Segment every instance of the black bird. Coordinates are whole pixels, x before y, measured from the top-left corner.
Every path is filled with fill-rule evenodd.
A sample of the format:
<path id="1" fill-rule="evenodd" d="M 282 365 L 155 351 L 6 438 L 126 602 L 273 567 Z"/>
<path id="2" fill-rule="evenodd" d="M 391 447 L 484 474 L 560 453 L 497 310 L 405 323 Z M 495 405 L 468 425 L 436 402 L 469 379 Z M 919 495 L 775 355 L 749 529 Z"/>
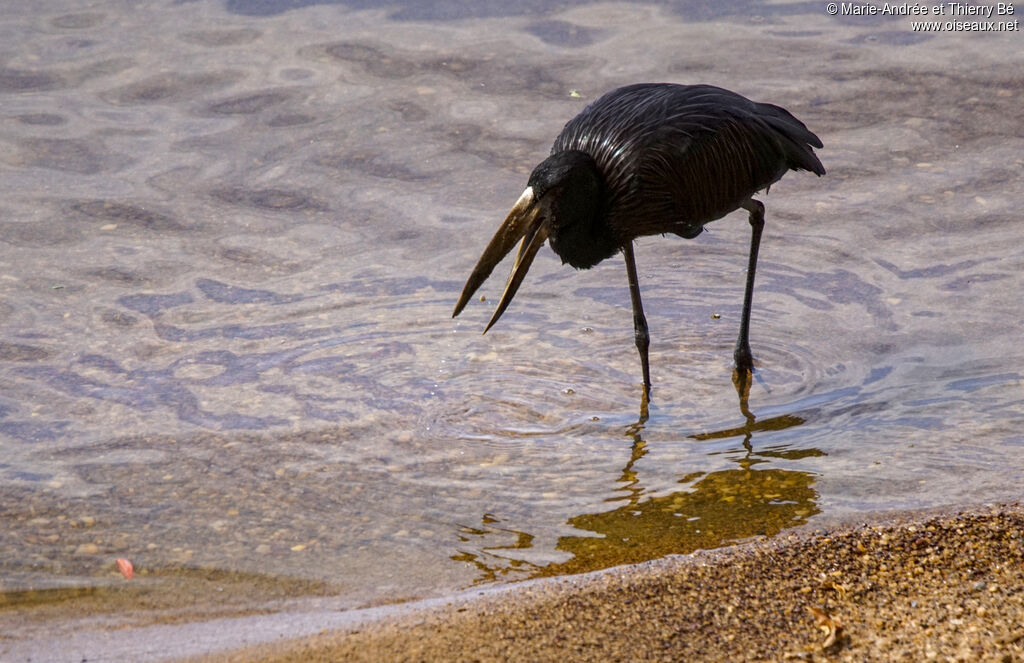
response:
<path id="1" fill-rule="evenodd" d="M 602 96 L 569 121 L 554 142 L 550 155 L 532 171 L 527 187 L 475 265 L 452 314 L 457 316 L 477 289 L 518 240 L 522 240 L 499 304 L 484 332 L 496 323 L 514 296 L 536 254 L 546 239 L 561 260 L 577 269 L 588 269 L 620 251 L 624 254 L 634 316 L 635 340 L 641 359 L 646 403 L 651 386 L 648 356 L 649 336 L 640 296 L 632 244 L 635 237 L 671 233 L 690 240 L 700 234 L 706 224 L 742 207 L 748 211 L 752 234 L 741 323 L 734 357 L 737 371 L 749 374 L 754 368 L 749 342 L 749 321 L 758 250 L 764 222 L 764 205 L 751 196 L 779 180 L 789 170 L 807 170 L 820 176 L 826 172 L 811 147 L 822 148 L 821 140 L 787 110 L 774 105 L 754 102 L 734 92 L 708 85 L 683 85 L 661 83 L 624 86 Z"/>

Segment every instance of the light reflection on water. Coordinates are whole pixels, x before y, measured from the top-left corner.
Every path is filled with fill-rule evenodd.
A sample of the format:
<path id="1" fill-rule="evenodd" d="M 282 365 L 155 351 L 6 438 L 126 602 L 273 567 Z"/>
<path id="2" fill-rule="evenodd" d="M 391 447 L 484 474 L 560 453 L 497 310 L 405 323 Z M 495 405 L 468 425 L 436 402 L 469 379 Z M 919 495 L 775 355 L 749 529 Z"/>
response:
<path id="1" fill-rule="evenodd" d="M 604 502 L 612 509 L 576 515 L 567 522 L 580 533 L 559 537 L 555 550 L 569 556 L 553 563 L 542 554 L 538 562 L 532 561 L 534 535 L 500 526 L 501 521 L 491 513 L 484 514 L 479 525 L 462 527 L 460 540 L 475 551 L 458 552 L 451 559 L 472 564 L 478 569 L 477 583 L 521 578 L 563 575 L 646 561 L 660 557 L 716 547 L 756 536 L 771 536 L 786 528 L 805 523 L 808 518 L 818 512 L 813 476 L 805 472 L 756 467 L 773 459 L 796 460 L 825 454 L 816 449 L 791 450 L 783 448 L 754 452 L 750 441 L 756 432 L 785 429 L 805 423 L 799 416 L 785 415 L 760 422 L 747 410 L 745 385 L 740 381 L 741 404 L 746 420 L 742 427 L 690 436 L 700 441 L 743 437 L 743 454 L 734 449 L 711 454 L 724 454 L 740 469 L 724 469 L 706 475 L 699 471 L 678 478 L 685 488 L 658 497 L 647 496 L 641 473 L 635 468 L 648 451 L 643 435 L 643 419 L 629 429 L 633 442 L 629 458 L 616 481 L 615 495 L 604 498 Z"/>
<path id="2" fill-rule="evenodd" d="M 814 517 L 1014 497 L 1022 477 L 1021 275 L 1024 259 L 1016 231 L 1024 170 L 1017 35 L 948 35 L 909 41 L 905 25 L 833 21 L 809 4 L 756 5 L 762 22 L 689 14 L 637 3 L 590 5 L 496 20 L 489 10 L 448 22 L 431 15 L 314 5 L 261 17 L 229 14 L 212 2 L 79 12 L 55 2 L 0 18 L 9 51 L 0 61 L 0 496 L 0 542 L 6 607 L 50 600 L 47 588 L 107 588 L 116 556 L 134 560 L 143 590 L 170 595 L 168 577 L 215 605 L 207 582 L 265 585 L 253 598 L 338 593 L 353 605 L 446 593 L 476 583 L 583 571 L 773 534 Z M 714 82 L 790 108 L 824 138 L 825 179 L 789 175 L 770 192 L 751 332 L 759 378 L 738 402 L 729 367 L 741 300 L 748 226 L 739 216 L 715 223 L 697 241 L 651 238 L 637 243 L 638 267 L 652 334 L 653 406 L 644 425 L 637 425 L 640 389 L 624 270 L 618 260 L 575 274 L 544 250 L 501 324 L 481 338 L 500 278 L 454 322 L 449 316 L 464 277 L 562 124 L 588 100 L 618 84 L 649 79 Z"/>

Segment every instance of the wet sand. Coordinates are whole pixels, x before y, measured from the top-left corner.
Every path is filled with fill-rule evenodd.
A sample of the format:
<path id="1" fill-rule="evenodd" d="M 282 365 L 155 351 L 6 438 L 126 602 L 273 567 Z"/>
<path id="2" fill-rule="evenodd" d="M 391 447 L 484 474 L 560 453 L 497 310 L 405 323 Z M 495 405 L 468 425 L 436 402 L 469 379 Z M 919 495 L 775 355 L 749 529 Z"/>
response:
<path id="1" fill-rule="evenodd" d="M 902 518 L 823 529 L 819 527 L 719 551 L 699 553 L 604 572 L 530 584 L 499 595 L 452 602 L 445 606 L 336 632 L 199 659 L 208 662 L 365 661 L 593 661 L 668 660 L 1019 661 L 1024 660 L 1024 508 L 1015 503 L 956 512 L 906 515 Z"/>

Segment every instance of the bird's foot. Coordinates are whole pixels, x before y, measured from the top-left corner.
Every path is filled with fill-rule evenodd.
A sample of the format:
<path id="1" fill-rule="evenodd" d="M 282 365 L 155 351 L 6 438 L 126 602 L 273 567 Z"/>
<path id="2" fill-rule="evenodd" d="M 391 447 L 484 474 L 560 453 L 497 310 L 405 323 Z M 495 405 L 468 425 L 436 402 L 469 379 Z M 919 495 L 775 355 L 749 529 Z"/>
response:
<path id="1" fill-rule="evenodd" d="M 741 407 L 745 407 L 747 399 L 749 396 L 750 388 L 753 381 L 753 374 L 751 369 L 743 369 L 736 367 L 733 372 L 732 380 L 737 392 L 740 397 Z"/>
<path id="2" fill-rule="evenodd" d="M 641 404 L 640 405 L 640 418 L 639 423 L 642 424 L 648 420 L 649 416 L 650 394 L 651 389 L 650 384 L 644 384 L 643 388 Z"/>
<path id="3" fill-rule="evenodd" d="M 734 354 L 735 372 L 741 372 L 752 373 L 754 370 L 754 360 L 749 345 L 740 345 L 736 347 Z"/>

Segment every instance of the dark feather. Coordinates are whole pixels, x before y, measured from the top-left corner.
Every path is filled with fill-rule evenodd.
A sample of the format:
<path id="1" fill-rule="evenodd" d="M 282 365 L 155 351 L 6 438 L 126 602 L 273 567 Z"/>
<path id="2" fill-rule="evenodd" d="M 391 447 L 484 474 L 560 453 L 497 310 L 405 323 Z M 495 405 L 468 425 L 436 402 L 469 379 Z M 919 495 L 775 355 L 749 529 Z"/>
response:
<path id="1" fill-rule="evenodd" d="M 609 194 L 605 223 L 622 244 L 640 236 L 672 232 L 685 237 L 697 236 L 705 224 L 734 210 L 755 193 L 778 181 L 788 169 L 807 170 L 822 176 L 825 171 L 811 147 L 822 147 L 822 142 L 789 112 L 775 105 L 754 102 L 725 89 L 707 85 L 639 84 L 616 89 L 590 104 L 567 124 L 552 146 L 552 154 L 567 150 L 580 150 L 593 156 Z"/>
<path id="2" fill-rule="evenodd" d="M 456 316 L 495 266 L 521 240 L 518 253 L 500 301 L 487 329 L 506 311 L 544 239 L 563 262 L 579 269 L 588 269 L 621 252 L 626 263 L 634 323 L 634 337 L 641 360 L 644 388 L 641 410 L 644 421 L 651 386 L 648 355 L 649 335 L 642 305 L 632 244 L 638 236 L 671 233 L 690 239 L 702 233 L 704 225 L 740 208 L 748 212 L 751 238 L 742 312 L 734 357 L 741 394 L 755 365 L 749 342 L 750 315 L 758 252 L 764 223 L 764 205 L 751 196 L 778 181 L 789 170 L 807 170 L 820 176 L 826 172 L 812 149 L 823 143 L 787 110 L 771 104 L 758 103 L 724 89 L 708 85 L 640 84 L 616 89 L 593 102 L 567 124 L 556 139 L 550 155 L 532 170 L 526 189 L 477 262 L 452 313 Z"/>

